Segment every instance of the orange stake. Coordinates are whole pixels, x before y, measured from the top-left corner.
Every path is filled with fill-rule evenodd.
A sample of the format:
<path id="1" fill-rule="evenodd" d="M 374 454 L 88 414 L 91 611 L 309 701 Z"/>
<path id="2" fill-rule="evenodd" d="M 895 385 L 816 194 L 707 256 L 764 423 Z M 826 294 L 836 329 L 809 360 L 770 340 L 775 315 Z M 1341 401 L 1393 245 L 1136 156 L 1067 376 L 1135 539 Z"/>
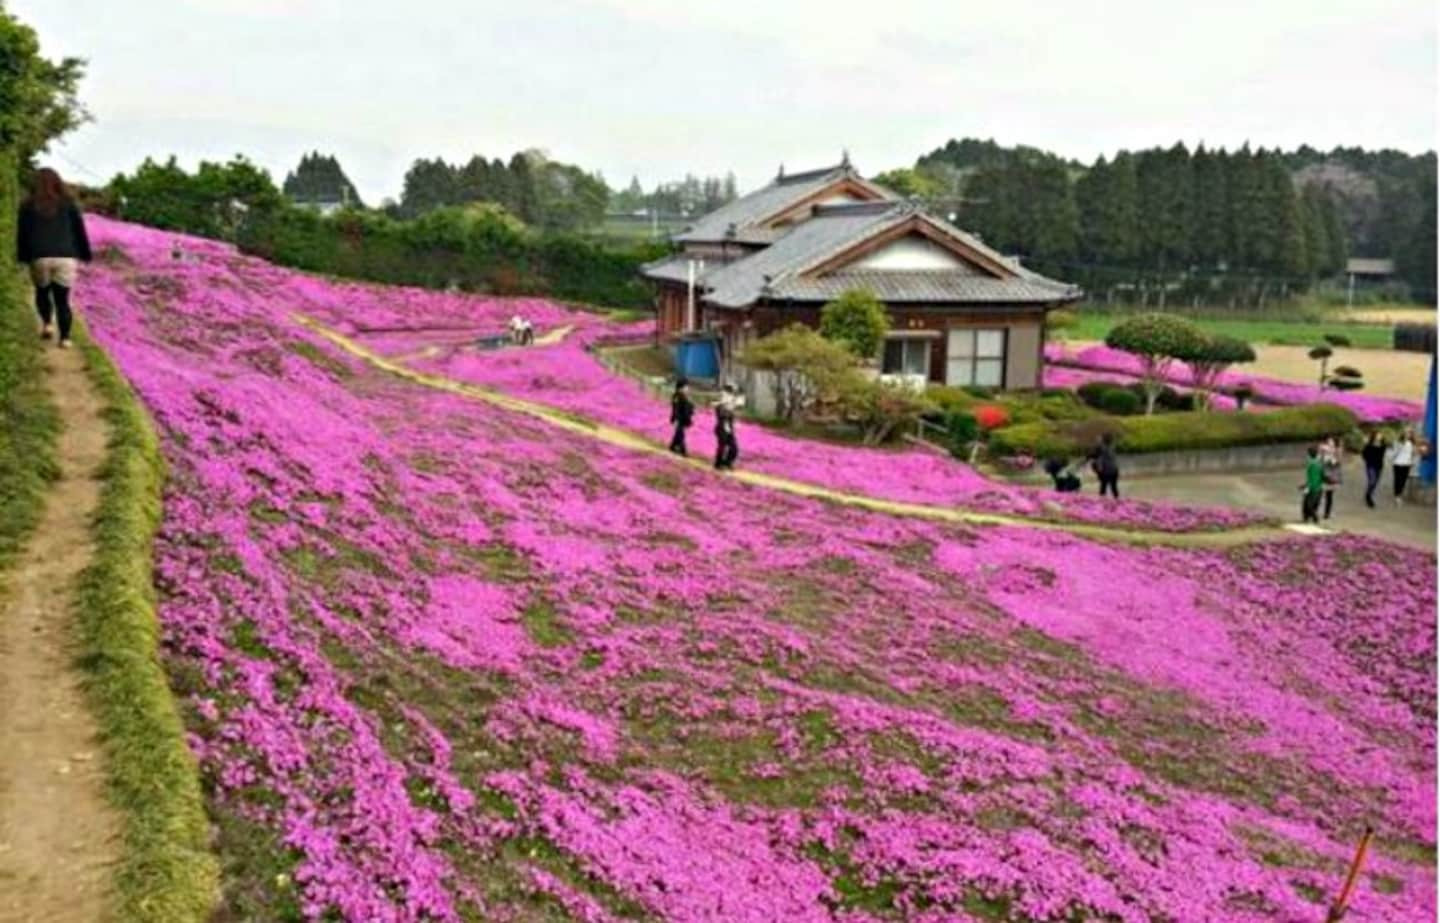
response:
<path id="1" fill-rule="evenodd" d="M 1348 904 L 1367 852 L 1369 844 L 1373 834 L 1373 829 L 1367 825 L 1358 847 L 1342 890 L 1336 900 L 1331 906 L 1326 918 L 1326 923 L 1339 923 L 1348 909 Z"/>

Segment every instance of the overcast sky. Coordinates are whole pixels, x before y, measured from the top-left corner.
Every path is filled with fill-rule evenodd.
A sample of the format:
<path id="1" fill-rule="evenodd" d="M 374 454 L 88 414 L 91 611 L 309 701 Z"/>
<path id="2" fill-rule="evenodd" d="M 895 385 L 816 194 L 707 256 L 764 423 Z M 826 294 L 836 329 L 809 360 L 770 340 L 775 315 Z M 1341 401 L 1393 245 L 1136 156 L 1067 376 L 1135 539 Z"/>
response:
<path id="1" fill-rule="evenodd" d="M 503 156 L 530 146 L 602 173 L 613 186 L 734 170 L 743 190 L 767 181 L 782 161 L 790 171 L 836 162 L 843 147 L 867 174 L 906 164 L 952 137 L 974 136 L 1044 147 L 1075 158 L 1181 141 L 1219 146 L 1390 146 L 1416 152 L 1433 148 L 1436 129 L 1436 16 L 1434 0 L 1214 0 L 1210 3 L 932 0 L 856 4 L 767 0 L 184 0 L 8 0 L 11 11 L 38 29 L 45 53 L 89 59 L 83 97 L 96 119 L 55 148 L 54 164 L 81 182 L 105 179 L 151 155 L 177 154 L 185 164 L 245 153 L 280 177 L 310 148 L 335 153 L 368 201 L 398 194 L 407 165 L 419 156 Z"/>

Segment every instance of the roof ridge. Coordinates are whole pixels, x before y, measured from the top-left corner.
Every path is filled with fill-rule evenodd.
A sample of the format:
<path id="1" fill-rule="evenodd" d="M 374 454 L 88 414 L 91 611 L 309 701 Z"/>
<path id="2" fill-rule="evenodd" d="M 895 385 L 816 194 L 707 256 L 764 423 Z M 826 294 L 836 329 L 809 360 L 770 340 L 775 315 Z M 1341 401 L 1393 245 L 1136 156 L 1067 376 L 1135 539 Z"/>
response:
<path id="1" fill-rule="evenodd" d="M 842 163 L 826 167 L 814 169 L 797 173 L 781 173 L 773 180 L 773 185 L 780 186 L 811 181 L 815 179 L 833 174 L 851 173 L 855 172 L 852 166 L 847 163 Z"/>

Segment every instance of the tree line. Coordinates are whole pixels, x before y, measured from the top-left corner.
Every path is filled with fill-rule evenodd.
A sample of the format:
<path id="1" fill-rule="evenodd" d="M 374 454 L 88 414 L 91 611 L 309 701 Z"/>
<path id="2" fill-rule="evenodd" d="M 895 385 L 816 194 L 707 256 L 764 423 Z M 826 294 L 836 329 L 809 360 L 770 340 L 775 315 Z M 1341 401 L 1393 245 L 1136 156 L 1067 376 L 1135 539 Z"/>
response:
<path id="1" fill-rule="evenodd" d="M 628 187 L 612 194 L 610 208 L 612 212 L 628 214 L 644 213 L 668 216 L 691 217 L 706 214 L 737 198 L 737 181 L 732 171 L 723 176 L 710 176 L 700 177 L 687 173 L 683 180 L 659 183 L 649 193 L 644 190 L 637 177 L 633 177 Z"/>
<path id="2" fill-rule="evenodd" d="M 1167 294 L 1251 303 L 1290 292 L 1343 272 L 1347 254 L 1393 256 L 1414 297 L 1434 300 L 1435 156 L 1339 149 L 1327 155 L 1306 147 L 1290 153 L 1244 146 L 1234 151 L 1177 145 L 1100 157 L 1088 167 L 1033 147 L 1005 148 L 990 141 L 952 140 L 919 159 L 915 167 L 882 174 L 876 179 L 906 194 L 928 200 L 993 245 L 1105 297 L 1120 289 L 1153 291 L 1162 304 Z"/>
<path id="3" fill-rule="evenodd" d="M 636 271 L 642 262 L 660 257 L 665 248 L 644 244 L 614 245 L 587 235 L 526 225 L 498 203 L 479 201 L 431 208 L 414 218 L 397 218 L 383 210 L 348 207 L 327 215 L 291 200 L 263 169 L 240 155 L 226 163 L 202 162 L 190 173 L 172 157 L 162 162 L 147 158 L 133 173 L 117 175 L 105 189 L 90 193 L 86 207 L 150 226 L 224 240 L 281 265 L 352 278 L 507 295 L 532 294 L 618 307 L 647 307 L 653 299 L 649 287 Z"/>

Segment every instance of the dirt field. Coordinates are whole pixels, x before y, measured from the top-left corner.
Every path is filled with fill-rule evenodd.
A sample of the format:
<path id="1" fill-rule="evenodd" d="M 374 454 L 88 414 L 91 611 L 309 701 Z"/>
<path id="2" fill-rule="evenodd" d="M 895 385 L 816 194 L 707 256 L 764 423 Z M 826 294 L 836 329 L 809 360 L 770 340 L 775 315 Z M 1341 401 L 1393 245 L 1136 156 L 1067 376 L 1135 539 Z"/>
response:
<path id="1" fill-rule="evenodd" d="M 1375 307 L 1371 308 L 1339 309 L 1332 313 L 1332 318 L 1354 322 L 1392 324 L 1401 322 L 1436 323 L 1437 313 L 1435 309 L 1414 307 Z"/>
<path id="2" fill-rule="evenodd" d="M 1425 401 L 1431 357 L 1419 353 L 1337 348 L 1329 366 L 1351 365 L 1364 374 L 1366 385 L 1363 393 L 1421 401 Z M 1318 381 L 1318 363 L 1308 357 L 1306 348 L 1293 346 L 1256 346 L 1258 361 L 1245 369 L 1260 375 L 1301 382 Z"/>

